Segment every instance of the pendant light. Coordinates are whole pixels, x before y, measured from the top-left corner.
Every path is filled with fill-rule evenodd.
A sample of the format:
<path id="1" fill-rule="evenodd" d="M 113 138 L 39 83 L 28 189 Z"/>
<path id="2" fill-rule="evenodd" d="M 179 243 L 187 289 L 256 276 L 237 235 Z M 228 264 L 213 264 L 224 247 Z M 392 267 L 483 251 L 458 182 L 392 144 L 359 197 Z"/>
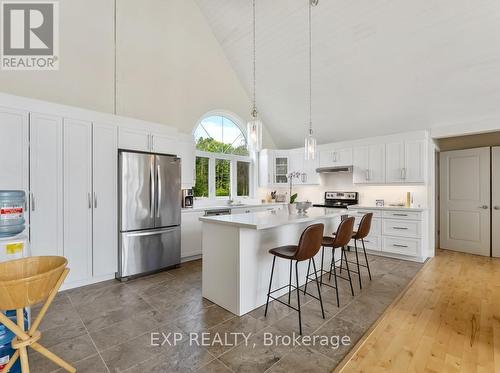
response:
<path id="1" fill-rule="evenodd" d="M 251 118 L 247 124 L 247 129 L 248 151 L 259 152 L 262 148 L 262 122 L 259 120 L 256 102 L 256 4 L 256 0 L 252 0 L 253 22 L 253 107 L 251 113 Z"/>
<path id="2" fill-rule="evenodd" d="M 309 83 L 309 127 L 307 136 L 305 138 L 305 160 L 314 160 L 316 156 L 317 150 L 317 143 L 316 139 L 313 134 L 312 121 L 312 7 L 318 5 L 319 0 L 309 0 L 308 15 L 309 46 L 309 77 L 308 75 Z"/>

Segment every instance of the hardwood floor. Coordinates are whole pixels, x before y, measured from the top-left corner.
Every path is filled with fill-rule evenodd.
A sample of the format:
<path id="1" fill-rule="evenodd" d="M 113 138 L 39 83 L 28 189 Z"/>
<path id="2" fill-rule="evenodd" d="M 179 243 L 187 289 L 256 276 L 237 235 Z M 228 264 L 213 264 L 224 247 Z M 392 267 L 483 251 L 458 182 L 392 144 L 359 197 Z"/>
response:
<path id="1" fill-rule="evenodd" d="M 440 250 L 435 258 L 429 261 L 402 295 L 388 309 L 366 338 L 361 342 L 336 370 L 343 373 L 354 372 L 500 372 L 500 259 L 483 257 L 443 250 Z"/>

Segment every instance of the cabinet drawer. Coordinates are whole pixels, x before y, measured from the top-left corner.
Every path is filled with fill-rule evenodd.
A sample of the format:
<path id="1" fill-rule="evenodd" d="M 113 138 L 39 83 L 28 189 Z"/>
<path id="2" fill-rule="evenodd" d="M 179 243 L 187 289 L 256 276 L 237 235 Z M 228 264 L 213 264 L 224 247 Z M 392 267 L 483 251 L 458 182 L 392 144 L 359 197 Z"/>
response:
<path id="1" fill-rule="evenodd" d="M 384 219 L 382 226 L 383 235 L 397 236 L 400 237 L 421 238 L 421 222 L 417 221 L 409 221 L 390 219 Z"/>
<path id="2" fill-rule="evenodd" d="M 382 212 L 379 210 L 372 210 L 360 208 L 349 208 L 349 215 L 356 216 L 360 216 L 360 217 L 368 213 L 373 213 L 373 218 L 378 218 L 382 217 Z"/>
<path id="3" fill-rule="evenodd" d="M 380 251 L 381 249 L 381 244 L 380 246 L 381 238 L 378 236 L 370 235 L 364 239 L 365 247 L 368 250 L 376 251 Z M 358 246 L 358 250 L 363 248 L 362 243 L 359 239 L 356 246 Z M 349 242 L 349 246 L 354 247 L 355 247 L 355 243 L 353 239 Z"/>
<path id="4" fill-rule="evenodd" d="M 374 218 L 373 217 L 369 235 L 379 236 L 382 234 L 381 223 L 381 219 L 379 218 Z M 355 217 L 355 222 L 354 229 L 356 232 L 359 228 L 359 225 L 361 221 L 363 215 L 357 215 L 353 217 Z"/>
<path id="5" fill-rule="evenodd" d="M 383 211 L 383 217 L 386 218 L 391 218 L 405 220 L 421 220 L 422 218 L 422 213 L 418 211 L 417 212 L 413 211 Z"/>
<path id="6" fill-rule="evenodd" d="M 382 246 L 381 250 L 385 252 L 395 253 L 404 255 L 413 256 L 419 256 L 421 249 L 421 241 L 417 239 L 404 238 L 394 237 L 383 237 L 382 242 Z"/>

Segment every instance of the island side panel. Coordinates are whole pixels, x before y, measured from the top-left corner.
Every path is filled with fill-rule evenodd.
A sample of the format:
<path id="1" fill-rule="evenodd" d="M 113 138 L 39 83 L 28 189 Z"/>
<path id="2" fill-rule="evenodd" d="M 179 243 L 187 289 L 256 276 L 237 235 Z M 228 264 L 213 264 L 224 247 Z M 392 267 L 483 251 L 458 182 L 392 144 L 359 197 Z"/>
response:
<path id="1" fill-rule="evenodd" d="M 240 229 L 240 260 L 239 265 L 240 277 L 239 292 L 240 296 L 239 315 L 247 313 L 265 304 L 266 302 L 273 257 L 268 251 L 272 248 L 287 245 L 296 245 L 304 229 L 308 226 L 315 223 L 325 223 L 325 234 L 330 234 L 335 231 L 340 221 L 339 217 L 318 220 L 318 222 L 309 222 L 297 224 L 291 224 L 263 230 L 245 229 Z M 289 269 L 290 261 L 285 259 L 277 258 L 273 278 L 273 290 L 289 284 Z M 308 261 L 299 262 L 299 286 L 305 284 Z M 331 249 L 325 249 L 324 269 L 329 270 L 331 259 Z M 318 270 L 321 262 L 321 249 L 315 257 Z M 278 297 L 287 293 L 288 289 L 286 288 L 273 296 Z M 293 264 L 292 283 L 295 284 L 295 264 Z M 340 251 L 335 255 L 340 259 Z M 296 291 L 291 295 L 296 298 Z M 312 282 L 310 285 L 315 286 Z"/>
<path id="2" fill-rule="evenodd" d="M 239 250 L 239 227 L 215 223 L 202 222 L 202 293 L 203 297 L 233 313 L 239 315 Z"/>

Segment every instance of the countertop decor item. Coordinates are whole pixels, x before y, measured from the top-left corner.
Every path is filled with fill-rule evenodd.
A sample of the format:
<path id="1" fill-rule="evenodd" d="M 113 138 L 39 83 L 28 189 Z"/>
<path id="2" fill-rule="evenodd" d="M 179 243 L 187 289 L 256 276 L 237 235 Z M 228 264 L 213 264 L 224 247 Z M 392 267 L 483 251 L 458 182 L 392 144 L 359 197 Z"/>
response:
<path id="1" fill-rule="evenodd" d="M 308 208 L 311 207 L 312 203 L 308 201 L 304 201 L 306 202 L 297 202 L 296 201 L 295 206 L 299 215 L 306 214 Z"/>
<path id="2" fill-rule="evenodd" d="M 16 335 L 12 342 L 12 348 L 16 351 L 3 370 L 8 372 L 19 358 L 23 372 L 29 372 L 29 366 L 27 349 L 29 346 L 68 372 L 76 372 L 76 369 L 41 345 L 39 342 L 41 338 L 41 333 L 38 329 L 42 320 L 69 272 L 67 258 L 54 256 L 43 256 L 39 257 L 31 257 L 0 263 L 0 310 L 3 311 L 16 309 L 17 325 L 1 311 L 0 314 L 0 322 Z M 27 331 L 24 326 L 24 308 L 34 305 L 43 301 L 45 301 L 38 315 Z"/>
<path id="3" fill-rule="evenodd" d="M 383 199 L 380 199 L 376 200 L 376 206 L 379 207 L 383 207 L 385 205 L 385 201 Z"/>

